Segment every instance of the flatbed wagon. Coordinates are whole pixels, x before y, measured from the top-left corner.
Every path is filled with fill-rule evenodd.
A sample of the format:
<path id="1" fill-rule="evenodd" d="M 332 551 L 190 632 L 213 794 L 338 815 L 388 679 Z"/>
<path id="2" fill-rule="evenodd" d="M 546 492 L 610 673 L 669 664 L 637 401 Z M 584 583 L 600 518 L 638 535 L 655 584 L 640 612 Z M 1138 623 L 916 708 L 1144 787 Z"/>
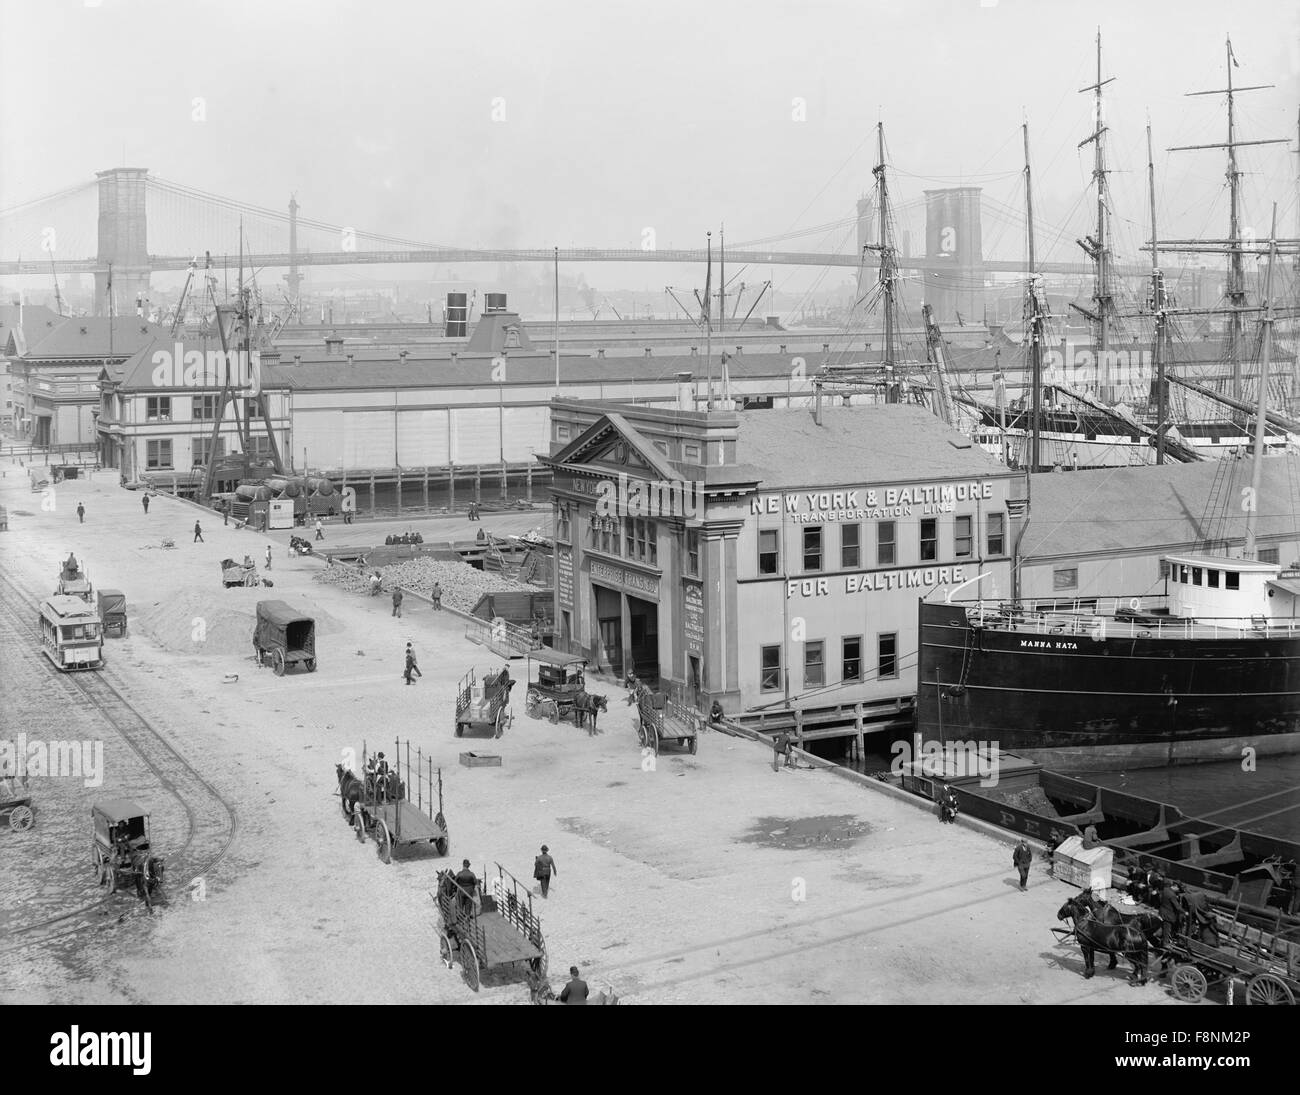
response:
<path id="1" fill-rule="evenodd" d="M 33 800 L 31 796 L 18 794 L 16 777 L 9 775 L 0 775 L 0 826 L 6 827 L 15 832 L 24 832 L 34 825 L 34 810 L 32 804 Z M 23 776 L 23 789 L 26 790 L 27 778 Z"/>
<path id="2" fill-rule="evenodd" d="M 406 763 L 402 763 L 402 743 L 399 739 L 391 764 L 382 752 L 369 757 L 363 744 L 363 769 L 360 777 L 340 764 L 336 766 L 343 818 L 355 828 L 358 839 L 363 844 L 370 835 L 382 862 L 391 863 L 395 852 L 418 845 L 431 845 L 439 856 L 446 856 L 451 848 L 443 808 L 442 768 L 436 771 L 437 813 L 433 808 L 434 768 L 432 758 L 424 758 L 418 749 L 415 765 L 416 801 L 409 799 L 411 765 L 409 742 L 405 743 Z"/>
<path id="3" fill-rule="evenodd" d="M 509 702 L 510 691 L 514 683 L 509 674 L 508 665 L 497 671 L 486 671 L 480 682 L 472 669 L 462 678 L 457 687 L 455 722 L 455 737 L 463 737 L 472 732 L 481 736 L 500 738 L 512 720 Z"/>
<path id="4" fill-rule="evenodd" d="M 1178 936 L 1167 954 L 1177 962 L 1168 975 L 1173 996 L 1187 1002 L 1198 1002 L 1205 997 L 1210 986 L 1234 979 L 1245 982 L 1246 1003 L 1256 1005 L 1295 1004 L 1300 995 L 1300 938 L 1295 931 L 1282 931 L 1282 915 L 1280 911 L 1274 928 L 1242 924 L 1236 914 L 1214 930 L 1220 942 L 1210 943 L 1185 932 Z"/>
<path id="5" fill-rule="evenodd" d="M 664 745 L 683 748 L 692 755 L 696 754 L 701 717 L 697 711 L 667 697 L 662 692 L 653 692 L 641 685 L 637 698 L 638 740 L 643 748 L 650 748 L 657 757 Z"/>
<path id="6" fill-rule="evenodd" d="M 485 972 L 510 969 L 523 972 L 533 1003 L 544 1003 L 553 997 L 547 977 L 547 952 L 539 920 L 533 910 L 531 892 L 499 864 L 489 892 L 477 893 L 483 886 L 476 881 L 474 893 L 461 885 L 450 870 L 438 871 L 438 888 L 434 898 L 438 913 L 436 926 L 441 958 L 449 970 L 458 959 L 465 980 L 471 991 L 478 992 Z"/>

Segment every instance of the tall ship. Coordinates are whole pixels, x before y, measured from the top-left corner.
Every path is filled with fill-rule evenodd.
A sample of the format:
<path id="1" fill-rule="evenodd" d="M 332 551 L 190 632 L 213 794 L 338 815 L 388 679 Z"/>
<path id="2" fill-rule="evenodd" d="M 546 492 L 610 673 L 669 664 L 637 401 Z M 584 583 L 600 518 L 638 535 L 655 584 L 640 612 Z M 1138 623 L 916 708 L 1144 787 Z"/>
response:
<path id="1" fill-rule="evenodd" d="M 1041 602 L 920 603 L 917 727 L 925 740 L 989 742 L 1058 770 L 1125 769 L 1238 758 L 1247 747 L 1259 754 L 1300 752 L 1300 570 L 1257 558 L 1256 534 L 1265 456 L 1265 408 L 1273 322 L 1271 293 L 1276 252 L 1276 208 L 1266 281 L 1250 495 L 1259 504 L 1244 506 L 1244 539 L 1237 558 L 1224 551 L 1167 555 L 1165 592 L 1157 596 Z"/>

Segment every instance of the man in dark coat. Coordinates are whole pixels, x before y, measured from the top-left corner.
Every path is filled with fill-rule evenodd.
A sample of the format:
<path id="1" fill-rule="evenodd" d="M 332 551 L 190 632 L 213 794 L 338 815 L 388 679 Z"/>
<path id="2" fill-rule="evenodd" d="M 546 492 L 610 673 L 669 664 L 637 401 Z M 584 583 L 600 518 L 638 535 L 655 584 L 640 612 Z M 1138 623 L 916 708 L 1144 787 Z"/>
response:
<path id="1" fill-rule="evenodd" d="M 580 978 L 578 966 L 570 967 L 571 980 L 566 984 L 559 997 L 561 1003 L 568 1005 L 586 1005 L 588 1001 L 589 990 L 586 982 Z"/>
<path id="2" fill-rule="evenodd" d="M 79 502 L 76 512 L 77 512 L 79 519 L 79 523 L 84 523 L 85 508 L 83 503 Z"/>
<path id="3" fill-rule="evenodd" d="M 1166 881 L 1159 895 L 1159 913 L 1161 921 L 1160 949 L 1165 952 L 1162 956 L 1162 969 L 1166 968 L 1170 960 L 1168 952 L 1176 934 L 1182 917 L 1181 901 L 1173 883 Z"/>
<path id="4" fill-rule="evenodd" d="M 478 880 L 471 868 L 469 859 L 464 859 L 462 869 L 455 875 L 455 880 L 462 892 L 458 894 L 461 910 L 467 913 L 471 910 L 478 893 Z"/>
<path id="5" fill-rule="evenodd" d="M 551 878 L 553 874 L 558 876 L 558 869 L 546 845 L 541 845 L 541 853 L 535 858 L 534 877 L 539 881 L 543 898 L 547 898 Z"/>
<path id="6" fill-rule="evenodd" d="M 1027 881 L 1030 868 L 1032 864 L 1032 852 L 1026 841 L 1022 838 L 1015 848 L 1013 854 L 1013 864 L 1019 873 L 1019 888 L 1023 891 L 1027 889 Z"/>
<path id="7" fill-rule="evenodd" d="M 1193 889 L 1183 896 L 1189 918 L 1189 930 L 1194 930 L 1202 943 L 1213 946 L 1219 943 L 1217 924 L 1209 905 L 1206 893 L 1199 889 Z"/>
<path id="8" fill-rule="evenodd" d="M 193 542 L 204 542 L 200 522 L 196 520 L 194 528 L 194 533 Z"/>
<path id="9" fill-rule="evenodd" d="M 404 595 L 400 585 L 394 589 L 392 596 L 392 616 L 400 619 L 402 614 L 401 609 Z"/>
<path id="10" fill-rule="evenodd" d="M 149 509 L 149 496 L 146 492 L 142 497 L 142 504 L 144 512 L 147 516 Z"/>
<path id="11" fill-rule="evenodd" d="M 405 656 L 405 667 L 404 676 L 405 680 L 408 685 L 413 684 L 413 675 L 422 677 L 422 674 L 418 666 L 412 645 L 409 642 L 406 647 Z"/>

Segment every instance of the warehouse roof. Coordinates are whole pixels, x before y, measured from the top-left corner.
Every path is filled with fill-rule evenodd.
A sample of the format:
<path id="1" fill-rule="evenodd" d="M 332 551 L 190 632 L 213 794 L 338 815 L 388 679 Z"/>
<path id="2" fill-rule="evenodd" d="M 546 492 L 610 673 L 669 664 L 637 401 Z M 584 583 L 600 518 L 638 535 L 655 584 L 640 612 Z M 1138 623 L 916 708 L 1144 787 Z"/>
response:
<path id="1" fill-rule="evenodd" d="M 1244 535 L 1243 489 L 1251 484 L 1251 460 L 1232 460 L 1040 474 L 1032 475 L 1030 519 L 1021 554 L 1028 561 L 1090 554 L 1161 550 L 1179 551 L 1203 541 L 1240 540 Z M 1258 537 L 1295 536 L 1300 521 L 1300 456 L 1275 455 L 1263 460 L 1263 477 L 1258 502 Z M 1211 497 L 1220 500 L 1209 513 Z"/>
<path id="2" fill-rule="evenodd" d="M 72 317 L 57 323 L 38 338 L 33 336 L 39 332 L 28 331 L 28 348 L 24 358 L 29 361 L 82 359 L 101 359 L 110 355 L 117 360 L 127 358 L 166 333 L 166 328 L 136 316 L 112 318 L 103 317 Z"/>
<path id="3" fill-rule="evenodd" d="M 919 405 L 897 404 L 823 409 L 819 426 L 810 410 L 776 409 L 743 412 L 740 416 L 736 451 L 738 464 L 751 466 L 758 472 L 763 488 L 813 487 L 839 483 L 901 481 L 1010 473 L 1009 469 Z"/>

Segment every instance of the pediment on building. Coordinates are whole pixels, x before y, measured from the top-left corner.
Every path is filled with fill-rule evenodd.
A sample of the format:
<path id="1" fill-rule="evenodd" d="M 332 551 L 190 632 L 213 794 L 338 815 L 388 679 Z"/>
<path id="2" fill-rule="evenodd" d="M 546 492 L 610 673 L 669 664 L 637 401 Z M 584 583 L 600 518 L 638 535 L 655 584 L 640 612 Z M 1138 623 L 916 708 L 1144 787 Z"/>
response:
<path id="1" fill-rule="evenodd" d="M 668 481 L 681 478 L 663 455 L 620 414 L 606 414 L 552 458 L 555 463 L 573 466 L 590 465 L 594 467 L 623 471 L 631 475 Z"/>

